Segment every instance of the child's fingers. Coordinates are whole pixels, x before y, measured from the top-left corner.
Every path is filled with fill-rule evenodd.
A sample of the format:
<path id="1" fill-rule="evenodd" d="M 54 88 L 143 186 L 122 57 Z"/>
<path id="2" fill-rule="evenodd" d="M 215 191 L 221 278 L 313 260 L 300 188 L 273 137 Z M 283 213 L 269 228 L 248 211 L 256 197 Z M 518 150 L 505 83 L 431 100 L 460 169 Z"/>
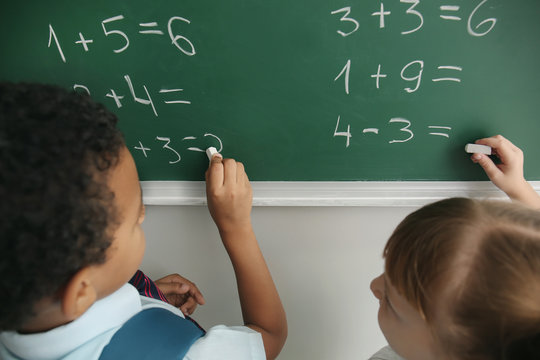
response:
<path id="1" fill-rule="evenodd" d="M 190 287 L 189 292 L 190 298 L 194 299 L 195 302 L 200 305 L 204 305 L 205 304 L 205 300 L 202 294 L 195 284 L 191 284 L 192 286 Z"/>
<path id="2" fill-rule="evenodd" d="M 179 309 L 181 310 L 183 314 L 187 315 L 191 315 L 195 310 L 197 306 L 197 304 L 195 300 L 191 297 L 189 297 L 186 302 L 182 305 L 181 305 Z"/>
<path id="3" fill-rule="evenodd" d="M 496 156 L 501 160 L 501 164 L 495 166 L 497 170 L 493 168 L 490 163 L 486 163 L 486 159 L 481 159 L 485 166 L 481 166 L 485 169 L 487 168 L 486 172 L 492 181 L 497 185 L 497 184 L 494 180 L 496 176 L 503 175 L 509 178 L 515 178 L 517 177 L 521 179 L 523 176 L 523 166 L 524 158 L 523 153 L 520 149 L 507 139 L 500 135 L 492 137 L 478 140 L 478 143 L 491 146 Z M 498 169 L 501 172 L 497 172 Z"/>
<path id="4" fill-rule="evenodd" d="M 193 297 L 197 303 L 202 305 L 206 302 L 201 292 L 195 284 L 187 279 L 177 274 L 172 274 L 156 281 L 156 283 L 160 289 L 166 296 L 171 295 L 180 295 Z"/>
<path id="5" fill-rule="evenodd" d="M 478 163 L 483 169 L 489 178 L 493 180 L 494 179 L 498 177 L 502 172 L 488 156 L 484 154 L 473 154 L 471 158 L 473 162 Z"/>
<path id="6" fill-rule="evenodd" d="M 235 160 L 233 159 L 226 159 L 223 161 L 224 169 L 224 184 L 236 184 L 237 170 L 237 164 Z"/>
<path id="7" fill-rule="evenodd" d="M 489 146 L 494 147 L 499 147 L 501 143 L 508 142 L 510 142 L 508 140 L 501 135 L 497 135 L 495 136 L 489 137 L 476 140 L 475 144 L 480 144 Z"/>
<path id="8" fill-rule="evenodd" d="M 188 296 L 201 305 L 205 304 L 205 300 L 201 292 L 195 284 L 187 280 L 186 282 L 180 283 L 173 283 L 172 290 L 175 294 L 184 295 Z"/>
<path id="9" fill-rule="evenodd" d="M 237 179 L 238 183 L 242 185 L 245 188 L 249 189 L 249 193 L 250 192 L 252 191 L 250 182 L 244 166 L 242 163 L 239 163 L 239 168 L 237 172 Z"/>
<path id="10" fill-rule="evenodd" d="M 217 153 L 213 155 L 209 164 L 209 167 L 213 161 L 217 162 L 221 162 L 223 160 L 223 156 L 219 153 Z"/>
<path id="11" fill-rule="evenodd" d="M 159 285 L 160 290 L 166 295 L 172 294 L 176 295 L 177 294 L 182 295 L 190 291 L 190 287 L 189 285 L 185 283 L 173 282 L 160 282 Z"/>
<path id="12" fill-rule="evenodd" d="M 482 139 L 479 139 L 477 143 L 478 143 L 482 142 L 485 146 L 486 145 L 498 148 L 504 148 L 512 151 L 519 150 L 519 148 L 512 143 L 512 142 L 501 135 L 497 135 L 495 136 L 494 136 Z"/>
<path id="13" fill-rule="evenodd" d="M 478 144 L 490 146 L 493 150 L 494 149 L 495 154 L 504 162 L 502 163 L 507 163 L 512 160 L 521 153 L 521 150 L 508 140 L 501 135 L 497 135 L 489 138 L 480 139 L 475 142 Z"/>
<path id="14" fill-rule="evenodd" d="M 222 186 L 224 182 L 224 160 L 220 154 L 215 154 L 209 164 L 209 168 L 206 172 L 206 181 L 208 186 Z"/>
<path id="15" fill-rule="evenodd" d="M 236 173 L 236 181 L 239 183 L 244 183 L 245 177 L 245 169 L 243 163 L 239 162 L 237 162 Z"/>

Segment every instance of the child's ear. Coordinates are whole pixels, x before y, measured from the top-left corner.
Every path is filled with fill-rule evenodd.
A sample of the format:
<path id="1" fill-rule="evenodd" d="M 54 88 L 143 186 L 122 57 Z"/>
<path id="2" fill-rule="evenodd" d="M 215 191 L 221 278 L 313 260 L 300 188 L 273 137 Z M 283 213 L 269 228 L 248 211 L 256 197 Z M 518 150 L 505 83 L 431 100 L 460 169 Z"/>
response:
<path id="1" fill-rule="evenodd" d="M 63 292 L 61 299 L 61 308 L 63 313 L 68 319 L 73 320 L 79 317 L 96 301 L 97 293 L 93 283 L 92 284 L 91 270 L 88 266 L 78 271 L 69 281 Z"/>

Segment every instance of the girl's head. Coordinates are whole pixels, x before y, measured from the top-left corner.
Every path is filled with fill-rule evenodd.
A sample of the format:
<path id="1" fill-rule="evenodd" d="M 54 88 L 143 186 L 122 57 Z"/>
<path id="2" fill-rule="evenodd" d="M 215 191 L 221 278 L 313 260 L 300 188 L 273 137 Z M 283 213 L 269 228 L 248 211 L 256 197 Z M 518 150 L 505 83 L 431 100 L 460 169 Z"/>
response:
<path id="1" fill-rule="evenodd" d="M 540 358 L 540 213 L 514 204 L 455 198 L 437 202 L 424 207 L 407 216 L 392 234 L 384 250 L 385 273 L 373 281 L 371 287 L 375 295 L 381 302 L 379 321 L 382 330 L 393 349 L 408 360 L 433 359 L 525 359 Z"/>

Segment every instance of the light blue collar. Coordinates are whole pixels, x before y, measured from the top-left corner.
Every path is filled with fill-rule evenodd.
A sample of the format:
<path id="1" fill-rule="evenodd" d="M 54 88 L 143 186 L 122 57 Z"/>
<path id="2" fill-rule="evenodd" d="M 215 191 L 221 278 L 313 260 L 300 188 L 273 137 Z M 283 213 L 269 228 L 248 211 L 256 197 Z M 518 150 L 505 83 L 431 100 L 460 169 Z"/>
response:
<path id="1" fill-rule="evenodd" d="M 114 293 L 96 302 L 80 317 L 72 322 L 42 333 L 23 335 L 13 331 L 4 332 L 0 333 L 0 342 L 10 351 L 17 356 L 26 359 L 45 360 L 62 358 L 74 350 L 101 334 L 113 329 L 118 328 L 130 318 L 142 309 L 141 300 L 137 291 L 132 285 L 126 284 Z"/>

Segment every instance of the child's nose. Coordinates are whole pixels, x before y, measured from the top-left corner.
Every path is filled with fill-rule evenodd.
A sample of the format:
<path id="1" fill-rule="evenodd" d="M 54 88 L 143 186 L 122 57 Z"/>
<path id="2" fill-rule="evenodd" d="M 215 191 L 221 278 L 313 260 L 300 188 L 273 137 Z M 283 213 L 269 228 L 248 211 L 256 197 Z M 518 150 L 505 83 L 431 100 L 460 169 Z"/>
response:
<path id="1" fill-rule="evenodd" d="M 377 299 L 382 300 L 383 296 L 383 291 L 382 286 L 384 286 L 383 275 L 382 273 L 381 275 L 373 279 L 370 285 L 370 288 L 372 292 Z"/>

